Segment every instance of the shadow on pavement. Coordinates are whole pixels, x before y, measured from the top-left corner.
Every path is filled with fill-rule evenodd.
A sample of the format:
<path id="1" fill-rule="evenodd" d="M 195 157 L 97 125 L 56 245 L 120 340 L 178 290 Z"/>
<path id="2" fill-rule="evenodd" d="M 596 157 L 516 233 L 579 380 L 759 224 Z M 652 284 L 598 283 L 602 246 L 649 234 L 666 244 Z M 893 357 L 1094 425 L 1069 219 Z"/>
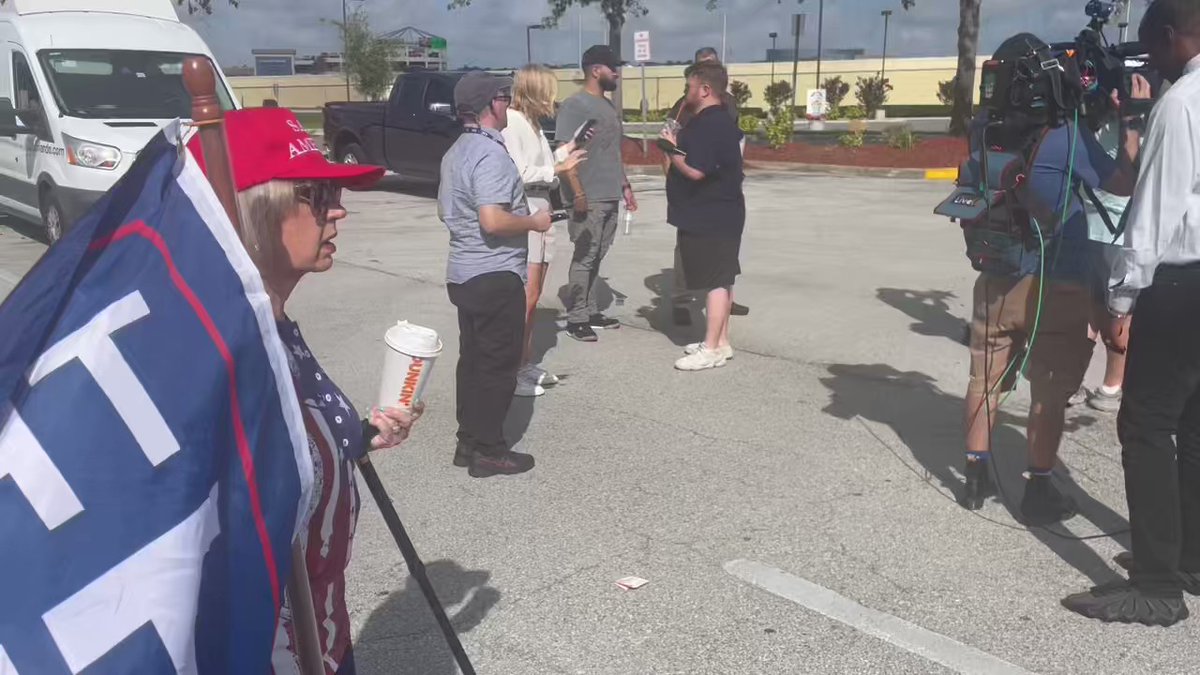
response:
<path id="1" fill-rule="evenodd" d="M 948 300 L 958 298 L 955 293 L 948 291 L 931 290 L 923 291 L 889 288 L 878 288 L 876 297 L 883 302 L 899 310 L 917 321 L 909 326 L 912 332 L 920 335 L 947 338 L 959 343 L 963 342 L 968 326 L 968 321 L 951 314 Z"/>
<path id="2" fill-rule="evenodd" d="M 645 277 L 644 285 L 652 294 L 649 305 L 637 309 L 637 315 L 647 321 L 651 328 L 667 337 L 679 347 L 704 339 L 704 302 L 691 295 L 686 296 L 686 302 L 676 305 L 672 301 L 675 292 L 674 285 L 674 269 L 665 267 L 660 273 Z M 677 309 L 687 313 L 690 318 L 691 325 L 680 325 L 676 323 L 674 315 Z"/>
<path id="3" fill-rule="evenodd" d="M 0 214 L 0 227 L 6 227 L 23 236 L 47 245 L 49 244 L 45 229 L 42 226 L 8 214 Z"/>
<path id="4" fill-rule="evenodd" d="M 359 673 L 402 673 L 416 675 L 456 675 L 459 671 L 431 613 L 430 609 L 414 578 L 410 576 L 404 588 L 393 593 L 370 616 L 354 643 L 354 658 Z M 483 570 L 465 570 L 454 561 L 441 560 L 426 564 L 426 571 L 457 633 L 461 635 L 476 628 L 501 597 L 499 590 L 487 585 L 491 574 Z"/>
<path id="5" fill-rule="evenodd" d="M 534 364 L 542 363 L 545 355 L 558 344 L 559 329 L 557 325 L 558 312 L 552 308 L 539 307 L 535 310 L 532 343 L 532 359 Z M 536 398 L 514 396 L 504 426 L 505 438 L 511 447 L 517 446 L 523 439 L 530 425 L 534 413 Z M 558 372 L 553 366 L 547 364 L 546 369 L 559 376 L 564 385 L 569 379 L 569 375 Z"/>
<path id="6" fill-rule="evenodd" d="M 902 372 L 886 364 L 836 364 L 828 367 L 829 376 L 820 379 L 830 392 L 831 400 L 823 412 L 847 421 L 856 417 L 890 427 L 921 466 L 926 480 L 933 478 L 957 497 L 962 487 L 960 475 L 964 461 L 962 421 L 964 416 L 964 399 L 940 390 L 929 375 L 914 371 Z M 1020 503 L 1024 488 L 1023 472 L 1026 468 L 1026 437 L 1016 428 L 1025 426 L 1026 418 L 1000 411 L 993 438 L 993 471 L 999 485 L 998 497 L 1016 522 L 1020 519 Z M 1028 530 L 1063 560 L 1099 585 L 1119 578 L 1094 550 L 1059 526 L 1032 529 Z M 1081 514 L 1103 531 L 1115 533 L 1128 528 L 1128 522 L 1106 505 L 1094 499 L 1074 481 L 1068 468 L 1060 464 L 1054 477 L 1062 490 L 1078 501 Z M 1067 417 L 1066 432 L 1095 424 L 1093 417 Z M 912 469 L 909 457 L 885 444 L 899 462 Z M 1128 547 L 1127 534 L 1113 537 Z M 996 521 L 995 526 L 1024 527 Z M 990 522 L 980 519 L 980 525 L 993 526 Z"/>
<path id="7" fill-rule="evenodd" d="M 599 312 L 604 313 L 614 307 L 622 307 L 628 296 L 613 288 L 609 285 L 607 277 L 598 277 L 596 284 L 596 292 L 597 308 Z M 557 296 L 564 308 L 569 308 L 571 304 L 570 291 L 570 282 L 559 287 Z"/>

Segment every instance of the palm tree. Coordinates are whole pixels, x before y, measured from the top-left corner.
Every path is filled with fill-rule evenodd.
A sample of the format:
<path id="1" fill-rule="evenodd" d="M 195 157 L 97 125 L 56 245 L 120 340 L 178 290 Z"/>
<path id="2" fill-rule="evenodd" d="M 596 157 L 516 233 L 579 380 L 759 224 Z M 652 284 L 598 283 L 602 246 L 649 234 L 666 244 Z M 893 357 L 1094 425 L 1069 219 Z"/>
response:
<path id="1" fill-rule="evenodd" d="M 957 47 L 958 55 L 957 71 L 954 81 L 954 92 L 951 113 L 950 132 L 956 135 L 965 135 L 968 124 L 973 114 L 973 104 L 976 62 L 980 27 L 981 0 L 959 0 L 960 16 Z"/>

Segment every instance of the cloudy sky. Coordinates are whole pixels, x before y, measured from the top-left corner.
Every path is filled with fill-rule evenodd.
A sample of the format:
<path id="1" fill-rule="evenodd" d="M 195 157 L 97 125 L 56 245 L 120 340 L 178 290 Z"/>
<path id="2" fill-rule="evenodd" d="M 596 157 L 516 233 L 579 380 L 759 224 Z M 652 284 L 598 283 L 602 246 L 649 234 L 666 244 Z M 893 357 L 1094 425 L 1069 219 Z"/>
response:
<path id="1" fill-rule="evenodd" d="M 688 59 L 697 46 L 708 44 L 721 49 L 722 15 L 727 16 L 728 61 L 762 60 L 770 43 L 769 32 L 778 31 L 780 47 L 791 40 L 788 16 L 794 12 L 809 13 L 808 34 L 801 38 L 802 49 L 816 48 L 816 0 L 806 0 L 799 7 L 795 0 L 722 0 L 723 10 L 705 12 L 703 0 L 645 0 L 651 14 L 631 20 L 626 29 L 625 55 L 632 56 L 632 31 L 651 30 L 653 58 L 659 61 Z M 548 3 L 544 0 L 475 0 L 471 8 L 447 11 L 447 0 L 346 0 L 368 11 L 373 28 L 380 33 L 410 25 L 447 38 L 452 65 L 513 66 L 525 62 L 525 25 L 541 21 Z M 251 64 L 251 48 L 295 48 L 302 54 L 338 50 L 340 38 L 330 20 L 340 20 L 342 0 L 243 0 L 237 10 L 221 2 L 213 16 L 185 18 L 203 35 L 223 66 Z M 917 7 L 907 12 L 899 10 L 900 0 L 825 0 L 825 47 L 859 47 L 877 55 L 881 50 L 883 35 L 882 9 L 894 9 L 889 37 L 889 54 L 912 56 L 954 55 L 958 17 L 956 0 L 917 0 Z M 1008 35 L 1029 29 L 1048 41 L 1069 39 L 1086 23 L 1085 0 L 983 0 L 981 50 L 987 54 Z M 604 20 L 597 8 L 573 9 L 557 29 L 533 33 L 533 58 L 542 63 L 571 63 L 578 59 L 579 26 L 584 46 L 606 41 Z M 1134 26 L 1144 6 L 1143 0 L 1135 0 Z"/>

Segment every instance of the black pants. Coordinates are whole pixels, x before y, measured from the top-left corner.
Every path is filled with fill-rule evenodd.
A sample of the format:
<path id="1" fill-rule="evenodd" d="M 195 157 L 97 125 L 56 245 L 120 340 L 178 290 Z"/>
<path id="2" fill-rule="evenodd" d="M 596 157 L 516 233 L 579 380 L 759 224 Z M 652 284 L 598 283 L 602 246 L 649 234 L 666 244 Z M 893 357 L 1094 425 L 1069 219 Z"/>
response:
<path id="1" fill-rule="evenodd" d="M 1200 267 L 1161 267 L 1151 288 L 1142 293 L 1133 315 L 1122 406 L 1118 420 L 1132 532 L 1133 554 L 1141 571 L 1133 580 L 1140 585 L 1178 589 L 1174 571 L 1200 571 Z"/>
<path id="2" fill-rule="evenodd" d="M 513 398 L 523 347 L 525 311 L 525 291 L 521 278 L 512 272 L 496 272 L 478 276 L 463 284 L 447 284 L 450 301 L 458 308 L 460 332 L 460 354 L 457 369 L 457 404 L 458 440 L 477 452 L 485 454 L 498 454 L 508 449 L 503 432 L 503 425 Z"/>

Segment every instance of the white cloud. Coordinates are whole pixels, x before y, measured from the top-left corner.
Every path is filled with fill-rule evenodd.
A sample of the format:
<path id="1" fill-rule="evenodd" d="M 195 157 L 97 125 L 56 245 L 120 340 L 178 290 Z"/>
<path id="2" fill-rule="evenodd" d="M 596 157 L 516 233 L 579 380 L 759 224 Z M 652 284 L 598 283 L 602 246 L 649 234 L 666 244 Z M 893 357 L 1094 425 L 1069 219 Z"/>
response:
<path id="1" fill-rule="evenodd" d="M 802 49 L 816 49 L 817 0 L 808 0 L 799 6 L 792 0 L 724 0 L 722 9 L 711 13 L 704 10 L 704 0 L 645 0 L 652 10 L 648 16 L 632 19 L 625 30 L 624 54 L 631 55 L 633 30 L 651 30 L 655 60 L 687 60 L 698 46 L 721 47 L 722 11 L 727 18 L 726 45 L 729 61 L 762 60 L 770 43 L 769 32 L 779 32 L 779 47 L 791 46 L 789 15 L 797 11 L 809 14 L 807 35 L 801 38 Z M 451 11 L 446 9 L 447 0 L 366 0 L 361 4 L 371 15 L 373 28 L 381 32 L 411 25 L 447 38 L 452 65 L 516 66 L 526 61 L 526 25 L 539 22 L 546 12 L 545 0 L 474 0 L 474 7 Z M 186 18 L 208 42 L 223 65 L 249 64 L 251 48 L 293 48 L 307 54 L 339 48 L 338 32 L 330 21 L 341 19 L 341 4 L 336 0 L 243 0 L 239 9 L 221 3 L 213 16 Z M 888 51 L 895 56 L 954 55 L 959 11 L 955 0 L 919 0 L 916 8 L 906 12 L 900 9 L 900 0 L 826 0 L 824 44 L 827 48 L 858 47 L 877 55 L 882 48 L 883 26 L 880 10 L 893 9 Z M 1020 31 L 1032 31 L 1048 41 L 1068 40 L 1085 25 L 1084 0 L 984 0 L 980 53 L 991 52 L 1005 37 Z M 583 28 L 583 46 L 607 41 L 605 23 L 597 8 L 573 9 L 557 29 L 532 33 L 534 61 L 570 64 L 578 59 L 579 25 Z M 1135 24 L 1143 4 L 1135 3 Z"/>

